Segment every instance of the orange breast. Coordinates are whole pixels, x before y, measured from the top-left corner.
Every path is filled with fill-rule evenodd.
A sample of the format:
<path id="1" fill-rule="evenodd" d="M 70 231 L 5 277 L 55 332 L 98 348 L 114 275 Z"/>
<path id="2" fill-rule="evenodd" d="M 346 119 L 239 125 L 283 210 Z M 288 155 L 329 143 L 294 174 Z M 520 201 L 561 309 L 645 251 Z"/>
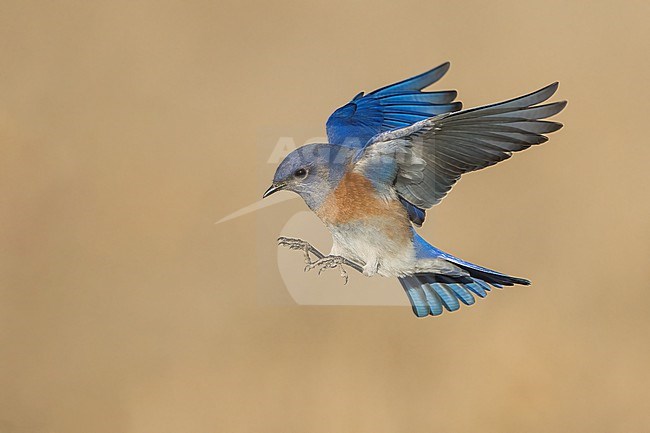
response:
<path id="1" fill-rule="evenodd" d="M 392 237 L 407 238 L 411 237 L 410 225 L 406 211 L 397 198 L 386 200 L 377 195 L 376 191 L 371 182 L 362 175 L 354 172 L 348 172 L 344 176 L 337 187 L 330 195 L 316 212 L 326 225 L 340 225 L 357 222 L 364 222 L 382 231 L 377 234 L 387 233 Z"/>

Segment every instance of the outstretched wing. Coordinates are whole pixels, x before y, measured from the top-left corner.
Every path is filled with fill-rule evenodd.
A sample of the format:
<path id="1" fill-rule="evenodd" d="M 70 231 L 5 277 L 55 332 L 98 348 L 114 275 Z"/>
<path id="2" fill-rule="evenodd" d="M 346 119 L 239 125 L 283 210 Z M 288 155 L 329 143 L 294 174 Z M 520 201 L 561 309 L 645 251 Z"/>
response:
<path id="1" fill-rule="evenodd" d="M 538 105 L 550 98 L 558 88 L 558 83 L 554 83 L 533 93 L 504 102 L 443 115 L 424 120 L 405 128 L 380 134 L 370 141 L 358 157 L 354 169 L 363 172 L 377 184 L 388 181 L 385 186 L 391 185 L 403 200 L 422 209 L 430 208 L 441 201 L 462 174 L 484 168 L 509 158 L 513 152 L 520 151 L 549 139 L 544 135 L 562 128 L 562 123 L 541 120 L 559 113 L 566 106 L 566 101 Z"/>
<path id="2" fill-rule="evenodd" d="M 376 90 L 364 96 L 363 91 L 354 97 L 352 101 L 336 110 L 329 118 L 326 127 L 329 143 L 361 148 L 373 137 L 379 133 L 405 127 L 427 118 L 441 114 L 460 110 L 463 105 L 459 102 L 451 102 L 457 97 L 457 92 L 453 90 L 430 92 L 420 91 L 440 79 L 449 69 L 451 63 L 447 62 L 427 72 L 397 83 Z"/>

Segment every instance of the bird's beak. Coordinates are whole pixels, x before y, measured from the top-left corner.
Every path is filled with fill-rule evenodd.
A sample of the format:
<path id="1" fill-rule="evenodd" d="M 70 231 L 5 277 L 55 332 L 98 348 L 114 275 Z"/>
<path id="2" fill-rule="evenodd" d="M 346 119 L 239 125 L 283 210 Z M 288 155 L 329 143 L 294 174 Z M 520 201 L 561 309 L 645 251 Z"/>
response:
<path id="1" fill-rule="evenodd" d="M 274 183 L 269 187 L 263 195 L 262 198 L 266 198 L 268 196 L 286 187 L 286 183 Z"/>

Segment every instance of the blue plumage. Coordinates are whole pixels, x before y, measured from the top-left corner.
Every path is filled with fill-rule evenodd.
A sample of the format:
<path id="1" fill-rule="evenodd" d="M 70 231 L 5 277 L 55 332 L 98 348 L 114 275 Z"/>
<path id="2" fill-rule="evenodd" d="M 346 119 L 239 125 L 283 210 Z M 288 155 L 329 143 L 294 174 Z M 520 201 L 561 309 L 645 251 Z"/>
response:
<path id="1" fill-rule="evenodd" d="M 438 80 L 447 72 L 450 64 L 446 63 L 422 74 L 379 89 L 367 94 L 359 93 L 347 104 L 335 111 L 327 121 L 328 143 L 306 145 L 288 155 L 277 169 L 272 185 L 264 196 L 282 189 L 296 192 L 326 225 L 333 235 L 332 253 L 307 267 L 329 268 L 346 264 L 368 276 L 377 275 L 398 277 L 418 318 L 458 310 L 462 304 L 473 305 L 478 297 L 483 298 L 494 287 L 531 284 L 528 280 L 511 276 L 462 260 L 431 245 L 416 233 L 413 226 L 421 226 L 425 219 L 425 211 L 440 202 L 464 173 L 482 169 L 509 158 L 513 153 L 547 141 L 546 134 L 556 131 L 563 125 L 546 119 L 560 112 L 567 101 L 545 103 L 558 89 L 556 82 L 529 94 L 499 103 L 461 111 L 461 102 L 453 102 L 458 93 L 452 90 L 425 92 L 421 91 Z M 283 245 L 310 252 L 304 241 L 283 239 Z"/>
<path id="2" fill-rule="evenodd" d="M 375 136 L 380 133 L 408 126 L 419 121 L 441 114 L 460 110 L 463 104 L 459 101 L 453 102 L 457 95 L 456 90 L 448 90 L 432 92 L 422 92 L 422 90 L 441 79 L 449 69 L 450 63 L 446 62 L 426 72 L 410 78 L 378 89 L 364 96 L 364 92 L 360 92 L 347 104 L 336 110 L 327 121 L 326 127 L 329 143 L 361 148 Z M 418 226 L 422 225 L 425 219 L 425 211 L 404 199 L 402 199 L 411 221 Z"/>
<path id="3" fill-rule="evenodd" d="M 459 300 L 466 305 L 471 305 L 475 303 L 474 294 L 482 298 L 491 290 L 490 285 L 499 288 L 516 284 L 530 285 L 528 280 L 510 276 L 482 267 L 458 258 L 431 245 L 414 231 L 413 238 L 417 259 L 430 259 L 441 258 L 457 266 L 463 272 L 457 275 L 442 275 L 434 273 L 424 273 L 398 278 L 410 299 L 415 292 L 427 295 L 422 298 L 427 304 L 428 310 L 421 306 L 412 309 L 418 317 L 429 315 L 437 315 L 441 313 L 441 306 L 450 311 L 456 311 L 460 308 Z"/>
<path id="4" fill-rule="evenodd" d="M 363 92 L 356 95 L 351 102 L 336 110 L 329 118 L 326 125 L 328 139 L 330 143 L 355 147 L 362 147 L 373 137 L 379 133 L 408 126 L 418 121 L 437 115 L 460 110 L 463 105 L 459 102 L 453 102 L 457 95 L 457 91 L 451 90 L 432 92 L 422 92 L 421 90 L 436 82 L 448 71 L 450 64 L 447 62 L 431 70 L 413 77 L 376 90 L 364 96 Z"/>
<path id="5" fill-rule="evenodd" d="M 425 211 L 410 203 L 406 200 L 400 197 L 400 201 L 405 208 L 410 221 L 418 227 L 421 227 L 425 219 Z"/>

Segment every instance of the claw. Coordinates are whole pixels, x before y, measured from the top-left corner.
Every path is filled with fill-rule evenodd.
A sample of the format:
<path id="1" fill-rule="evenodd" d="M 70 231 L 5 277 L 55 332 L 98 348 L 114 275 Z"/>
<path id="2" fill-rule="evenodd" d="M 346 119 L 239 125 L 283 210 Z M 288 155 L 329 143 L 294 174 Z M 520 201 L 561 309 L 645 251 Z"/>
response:
<path id="1" fill-rule="evenodd" d="M 303 272 L 306 272 L 317 267 L 319 268 L 318 274 L 320 275 L 323 270 L 330 269 L 339 268 L 341 277 L 345 280 L 344 284 L 348 283 L 348 274 L 343 265 L 346 265 L 360 272 L 364 272 L 362 266 L 341 256 L 326 256 L 319 251 L 307 242 L 296 238 L 278 237 L 278 246 L 285 246 L 293 250 L 303 250 L 306 265 Z M 310 254 L 313 254 L 318 260 L 312 261 Z"/>
<path id="2" fill-rule="evenodd" d="M 344 285 L 347 285 L 348 281 L 348 274 L 346 270 L 344 269 L 342 265 L 339 266 L 340 270 L 340 275 L 343 279 L 344 277 Z"/>
<path id="3" fill-rule="evenodd" d="M 349 278 L 347 272 L 342 265 L 347 264 L 347 260 L 343 257 L 339 256 L 327 256 L 320 259 L 315 262 L 309 264 L 305 267 L 305 271 L 308 271 L 317 267 L 318 267 L 318 275 L 320 275 L 324 270 L 338 268 L 340 272 L 341 277 L 345 280 L 344 284 L 347 284 Z"/>
<path id="4" fill-rule="evenodd" d="M 304 254 L 305 263 L 309 266 L 312 262 L 310 254 L 311 253 L 320 258 L 324 256 L 310 244 L 307 242 L 297 238 L 279 237 L 278 240 L 278 246 L 285 246 L 293 250 L 302 250 Z"/>

